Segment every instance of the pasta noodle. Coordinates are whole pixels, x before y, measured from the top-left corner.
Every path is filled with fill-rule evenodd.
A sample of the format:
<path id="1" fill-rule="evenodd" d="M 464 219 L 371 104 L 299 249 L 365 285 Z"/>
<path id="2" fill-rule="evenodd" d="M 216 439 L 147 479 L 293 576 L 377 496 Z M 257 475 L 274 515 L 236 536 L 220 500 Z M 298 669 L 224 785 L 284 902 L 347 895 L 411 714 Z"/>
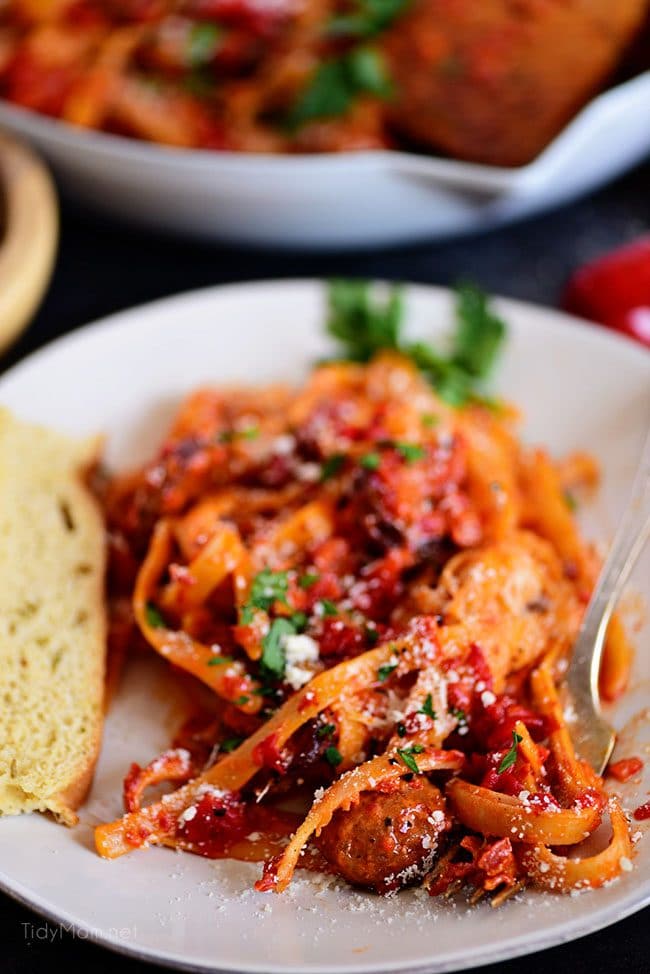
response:
<path id="1" fill-rule="evenodd" d="M 495 892 L 495 903 L 528 883 L 560 891 L 601 884 L 619 873 L 631 850 L 626 818 L 591 769 L 575 754 L 557 688 L 597 571 L 597 560 L 583 541 L 565 498 L 561 473 L 545 452 L 523 449 L 515 435 L 515 411 L 474 402 L 455 410 L 439 398 L 410 361 L 391 351 L 364 364 L 323 364 L 299 390 L 200 390 L 187 401 L 160 452 L 144 469 L 110 480 L 103 493 L 113 548 L 111 592 L 116 605 L 132 599 L 132 637 L 206 685 L 214 699 L 204 724 L 189 724 L 168 750 L 144 769 L 134 764 L 125 783 L 126 815 L 96 828 L 97 850 L 108 859 L 156 843 L 207 855 L 267 860 L 258 889 L 285 890 L 296 868 L 326 868 L 359 885 L 383 891 L 422 878 L 431 895 L 473 885 L 476 896 Z M 628 661 L 626 638 L 618 621 L 612 628 L 602 679 L 610 696 L 625 684 Z M 592 857 L 567 858 L 560 848 L 580 846 L 608 814 L 614 834 L 608 848 Z M 594 473 L 584 457 L 562 468 L 571 484 Z M 163 782 L 176 788 L 146 805 L 145 789 Z"/>

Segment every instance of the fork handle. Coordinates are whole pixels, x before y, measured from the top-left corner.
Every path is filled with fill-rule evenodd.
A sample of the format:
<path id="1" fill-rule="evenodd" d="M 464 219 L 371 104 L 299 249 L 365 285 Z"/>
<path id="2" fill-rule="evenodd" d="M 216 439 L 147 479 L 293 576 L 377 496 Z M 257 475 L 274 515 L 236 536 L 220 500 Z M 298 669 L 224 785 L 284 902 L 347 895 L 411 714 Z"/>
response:
<path id="1" fill-rule="evenodd" d="M 584 693 L 584 687 L 589 686 L 593 701 L 598 701 L 598 679 L 603 648 L 609 621 L 633 567 L 641 553 L 650 534 L 650 436 L 649 432 L 642 451 L 640 464 L 636 474 L 628 504 L 587 608 L 575 646 L 567 678 L 570 690 Z"/>

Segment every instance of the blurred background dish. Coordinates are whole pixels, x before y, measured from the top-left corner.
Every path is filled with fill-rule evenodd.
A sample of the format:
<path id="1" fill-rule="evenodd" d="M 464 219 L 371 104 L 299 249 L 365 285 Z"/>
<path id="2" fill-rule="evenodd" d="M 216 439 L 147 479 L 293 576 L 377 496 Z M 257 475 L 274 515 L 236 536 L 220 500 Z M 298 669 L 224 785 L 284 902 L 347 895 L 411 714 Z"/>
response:
<path id="1" fill-rule="evenodd" d="M 527 166 L 508 169 L 386 150 L 321 155 L 263 155 L 176 149 L 139 142 L 99 132 L 91 132 L 0 102 L 0 124 L 30 139 L 50 161 L 65 193 L 106 212 L 150 227 L 233 243 L 317 249 L 374 246 L 418 241 L 484 230 L 560 205 L 607 182 L 643 158 L 650 149 L 650 71 L 599 96 L 587 106 L 537 159 Z"/>
<path id="2" fill-rule="evenodd" d="M 4 351 L 27 325 L 41 301 L 52 272 L 58 235 L 58 216 L 55 190 L 47 170 L 31 150 L 6 135 L 0 134 L 0 185 L 2 194 L 3 230 L 0 242 L 0 352 Z"/>
<path id="3" fill-rule="evenodd" d="M 164 0 L 8 0 L 0 14 L 0 120 L 34 140 L 50 158 L 65 187 L 111 212 L 165 229 L 236 242 L 318 248 L 373 245 L 444 236 L 487 228 L 558 204 L 595 187 L 632 165 L 650 149 L 648 46 L 642 40 L 649 0 L 483 0 L 482 4 L 428 0 Z"/>

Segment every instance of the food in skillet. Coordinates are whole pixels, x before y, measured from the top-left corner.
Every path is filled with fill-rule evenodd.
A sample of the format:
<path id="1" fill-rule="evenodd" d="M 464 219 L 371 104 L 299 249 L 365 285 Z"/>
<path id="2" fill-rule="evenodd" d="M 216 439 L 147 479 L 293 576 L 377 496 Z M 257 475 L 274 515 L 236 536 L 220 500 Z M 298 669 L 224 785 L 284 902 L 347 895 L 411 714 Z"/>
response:
<path id="1" fill-rule="evenodd" d="M 251 152 L 324 152 L 404 146 L 497 165 L 519 165 L 532 159 L 577 111 L 611 77 L 649 8 L 646 0 L 410 0 L 8 0 L 0 11 L 0 94 L 12 102 L 71 123 L 175 146 Z"/>
<path id="2" fill-rule="evenodd" d="M 477 897 L 490 892 L 497 902 L 529 883 L 558 892 L 603 885 L 629 866 L 632 849 L 625 815 L 590 768 L 575 755 L 557 692 L 598 568 L 598 557 L 580 538 L 567 496 L 595 478 L 592 461 L 581 455 L 555 465 L 544 451 L 523 447 L 516 435 L 513 409 L 485 397 L 480 389 L 504 338 L 504 325 L 474 288 L 462 288 L 458 301 L 458 327 L 450 355 L 403 338 L 399 292 L 376 304 L 364 283 L 343 284 L 331 290 L 329 328 L 344 358 L 319 365 L 301 388 L 200 389 L 185 402 L 159 454 L 143 469 L 107 480 L 103 494 L 111 541 L 111 643 L 114 654 L 141 642 L 212 691 L 210 702 L 190 719 L 167 750 L 144 768 L 133 764 L 124 783 L 125 816 L 96 828 L 97 850 L 108 859 L 157 843 L 207 856 L 266 861 L 258 889 L 283 891 L 298 867 L 331 872 L 358 886 L 384 893 L 421 881 L 433 896 L 469 886 Z M 601 692 L 609 699 L 624 690 L 631 655 L 618 620 L 609 632 Z M 614 833 L 605 850 L 576 859 L 569 855 L 608 816 Z M 149 786 L 177 787 L 149 805 L 144 800 Z"/>

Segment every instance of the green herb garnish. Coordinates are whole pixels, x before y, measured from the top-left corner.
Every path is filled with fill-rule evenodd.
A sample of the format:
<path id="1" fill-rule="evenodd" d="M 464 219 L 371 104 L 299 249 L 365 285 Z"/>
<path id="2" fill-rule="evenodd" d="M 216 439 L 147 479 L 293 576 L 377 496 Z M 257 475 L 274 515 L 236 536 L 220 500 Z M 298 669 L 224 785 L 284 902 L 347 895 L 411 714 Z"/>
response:
<path id="1" fill-rule="evenodd" d="M 248 601 L 241 611 L 241 621 L 243 625 L 250 625 L 253 621 L 255 609 L 268 612 L 276 601 L 287 604 L 288 575 L 286 571 L 277 572 L 266 568 L 253 577 Z"/>
<path id="2" fill-rule="evenodd" d="M 339 472 L 345 461 L 345 456 L 341 454 L 335 454 L 325 459 L 322 465 L 320 481 L 324 482 L 330 479 Z"/>
<path id="3" fill-rule="evenodd" d="M 424 702 L 421 708 L 416 713 L 421 713 L 429 717 L 434 720 L 436 719 L 436 713 L 433 708 L 432 696 L 429 692 L 426 697 Z"/>
<path id="4" fill-rule="evenodd" d="M 302 589 L 306 590 L 312 587 L 320 578 L 319 574 L 311 572 L 305 572 L 298 580 L 298 584 Z"/>
<path id="5" fill-rule="evenodd" d="M 503 321 L 490 310 L 489 303 L 483 291 L 474 285 L 464 282 L 457 289 L 457 298 L 456 313 L 458 324 L 454 345 L 454 362 L 474 378 L 484 378 L 490 373 L 501 347 L 506 331 Z"/>
<path id="6" fill-rule="evenodd" d="M 333 17 L 328 24 L 327 31 L 328 35 L 335 37 L 366 38 L 374 36 L 389 27 L 395 19 L 405 11 L 410 4 L 411 0 L 356 0 L 350 12 Z"/>
<path id="7" fill-rule="evenodd" d="M 324 752 L 324 756 L 328 763 L 334 767 L 338 766 L 342 762 L 343 758 L 341 754 L 337 748 L 333 746 L 329 746 Z"/>
<path id="8" fill-rule="evenodd" d="M 400 350 L 400 328 L 404 311 L 402 294 L 399 287 L 393 287 L 385 300 L 372 296 L 368 282 L 360 280 L 335 280 L 330 283 L 328 295 L 329 312 L 327 326 L 328 333 L 342 345 L 345 358 L 356 362 L 367 362 L 381 349 Z"/>
<path id="9" fill-rule="evenodd" d="M 180 82 L 183 89 L 191 95 L 199 99 L 206 99 L 213 95 L 215 88 L 215 81 L 212 73 L 207 66 L 203 64 L 184 75 Z"/>
<path id="10" fill-rule="evenodd" d="M 379 634 L 378 630 L 374 627 L 367 625 L 365 628 L 364 632 L 366 640 L 369 646 L 375 646 L 379 639 Z"/>
<path id="11" fill-rule="evenodd" d="M 563 495 L 566 504 L 568 508 L 572 513 L 576 511 L 578 507 L 577 501 L 575 497 L 569 490 L 565 490 Z"/>
<path id="12" fill-rule="evenodd" d="M 323 739 L 327 737 L 331 737 L 336 730 L 336 725 L 332 723 L 327 723 L 317 728 L 316 734 L 318 739 Z"/>
<path id="13" fill-rule="evenodd" d="M 302 611 L 298 611 L 291 614 L 290 620 L 296 631 L 297 632 L 303 632 L 307 625 L 308 619 L 307 614 Z"/>
<path id="14" fill-rule="evenodd" d="M 385 682 L 393 671 L 398 667 L 398 663 L 388 663 L 380 666 L 377 671 L 377 677 L 380 682 Z"/>
<path id="15" fill-rule="evenodd" d="M 320 605 L 321 609 L 322 616 L 327 617 L 333 617 L 339 615 L 339 610 L 337 606 L 330 600 L 326 599 L 322 599 L 316 604 Z"/>
<path id="16" fill-rule="evenodd" d="M 210 666 L 216 666 L 230 663 L 234 661 L 234 657 L 227 655 L 216 655 L 208 660 L 207 665 Z"/>
<path id="17" fill-rule="evenodd" d="M 499 765 L 498 772 L 500 774 L 506 771 L 516 763 L 518 751 L 518 745 L 523 739 L 516 731 L 512 731 L 512 745 L 509 751 L 505 755 Z"/>
<path id="18" fill-rule="evenodd" d="M 283 643 L 285 636 L 292 635 L 296 632 L 294 625 L 286 618 L 275 618 L 272 623 L 269 630 L 262 642 L 262 650 L 261 664 L 262 672 L 266 675 L 281 679 L 284 674 L 286 661 Z"/>
<path id="19" fill-rule="evenodd" d="M 345 115 L 358 95 L 370 94 L 380 98 L 390 98 L 393 90 L 382 54 L 373 48 L 364 46 L 355 48 L 341 56 L 329 58 L 318 66 L 287 116 L 287 124 L 290 130 L 294 130 L 309 122 L 318 119 Z"/>
<path id="20" fill-rule="evenodd" d="M 403 305 L 399 287 L 394 287 L 385 299 L 374 297 L 367 281 L 336 281 L 330 283 L 327 331 L 342 347 L 342 358 L 359 362 L 367 362 L 381 349 L 397 350 L 412 360 L 443 399 L 453 406 L 461 406 L 472 400 L 481 401 L 480 384 L 490 373 L 505 337 L 505 325 L 490 309 L 488 299 L 475 285 L 463 284 L 456 289 L 456 329 L 453 339 L 451 353 L 445 354 L 426 341 L 408 342 L 403 335 Z"/>
<path id="21" fill-rule="evenodd" d="M 190 31 L 187 52 L 187 61 L 190 67 L 197 68 L 202 66 L 212 60 L 218 48 L 223 36 L 223 29 L 215 23 L 203 22 L 194 24 Z"/>
<path id="22" fill-rule="evenodd" d="M 234 736 L 221 742 L 219 746 L 219 749 L 221 752 L 230 753 L 236 749 L 243 742 L 244 738 L 236 736 Z"/>
<path id="23" fill-rule="evenodd" d="M 425 750 L 424 746 L 419 744 L 415 744 L 403 749 L 398 749 L 397 753 L 409 770 L 415 773 L 419 773 L 419 768 L 414 756 L 421 753 Z"/>
<path id="24" fill-rule="evenodd" d="M 425 456 L 425 451 L 423 447 L 417 444 L 403 443 L 395 443 L 395 448 L 397 451 L 403 458 L 407 464 L 409 464 L 421 459 Z"/>
<path id="25" fill-rule="evenodd" d="M 260 428 L 251 426 L 238 430 L 226 430 L 221 432 L 218 437 L 219 442 L 224 443 L 230 443 L 239 439 L 244 440 L 255 440 L 260 434 Z"/>
<path id="26" fill-rule="evenodd" d="M 400 738 L 405 737 L 407 732 L 405 724 L 402 722 L 398 722 L 396 726 L 397 733 Z"/>
<path id="27" fill-rule="evenodd" d="M 367 470 L 374 471 L 380 466 L 381 458 L 379 454 L 375 452 L 369 452 L 361 457 L 359 461 L 360 466 Z"/>
<path id="28" fill-rule="evenodd" d="M 154 604 L 150 602 L 148 602 L 145 609 L 146 619 L 149 626 L 153 628 L 166 628 L 166 623 L 160 612 Z"/>
<path id="29" fill-rule="evenodd" d="M 422 425 L 428 428 L 432 428 L 439 423 L 439 418 L 435 414 L 422 414 L 421 419 Z"/>

